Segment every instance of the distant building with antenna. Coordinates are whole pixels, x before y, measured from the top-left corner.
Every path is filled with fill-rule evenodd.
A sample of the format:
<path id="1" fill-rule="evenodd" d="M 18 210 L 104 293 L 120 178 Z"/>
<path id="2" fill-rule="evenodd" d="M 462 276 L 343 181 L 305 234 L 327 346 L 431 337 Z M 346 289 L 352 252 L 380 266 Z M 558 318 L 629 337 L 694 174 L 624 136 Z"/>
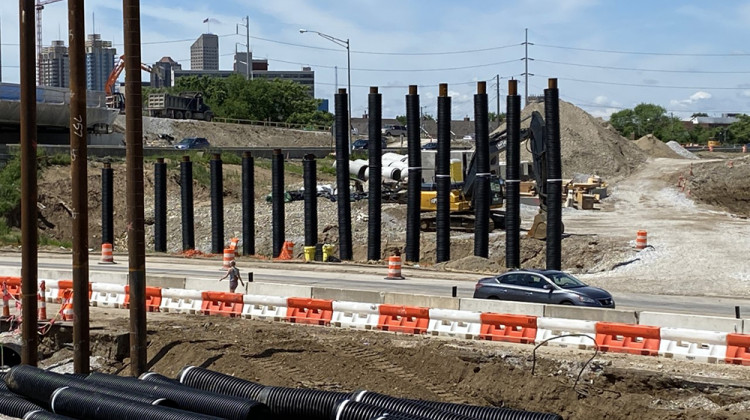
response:
<path id="1" fill-rule="evenodd" d="M 68 48 L 62 40 L 54 40 L 51 45 L 42 49 L 41 62 L 41 86 L 61 87 L 65 88 L 69 87 L 70 67 L 69 53 Z"/>
<path id="2" fill-rule="evenodd" d="M 207 33 L 202 35 L 190 46 L 191 58 L 191 70 L 198 70 L 219 71 L 219 40 L 217 35 Z"/>
<path id="3" fill-rule="evenodd" d="M 112 42 L 102 40 L 100 34 L 89 34 L 85 43 L 86 59 L 86 71 L 87 89 L 95 91 L 104 91 L 106 82 L 114 67 L 116 53 L 116 49 L 112 47 Z"/>

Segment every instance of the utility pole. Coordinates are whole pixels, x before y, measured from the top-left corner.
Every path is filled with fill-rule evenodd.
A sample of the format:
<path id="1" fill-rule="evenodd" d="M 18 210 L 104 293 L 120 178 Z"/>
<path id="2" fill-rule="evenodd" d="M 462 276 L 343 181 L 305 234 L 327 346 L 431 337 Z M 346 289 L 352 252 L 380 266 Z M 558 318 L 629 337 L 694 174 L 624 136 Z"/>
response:
<path id="1" fill-rule="evenodd" d="M 245 27 L 246 31 L 246 44 L 245 42 L 246 50 L 246 80 L 253 80 L 252 60 L 251 56 L 249 40 L 249 16 L 247 16 L 242 20 L 245 23 L 237 24 L 236 29 L 237 34 L 239 34 L 239 26 Z M 235 56 L 237 52 L 236 50 Z M 241 43 L 238 44 L 242 45 Z M 235 46 L 236 49 L 236 43 Z"/>
<path id="2" fill-rule="evenodd" d="M 525 94 L 524 97 L 524 106 L 528 105 L 528 78 L 530 75 L 533 76 L 533 74 L 530 74 L 528 70 L 528 63 L 530 59 L 528 56 L 528 46 L 534 44 L 528 42 L 528 27 L 525 30 L 525 40 L 523 44 L 525 47 L 525 55 L 524 60 L 525 66 L 525 70 L 523 74 L 525 78 L 524 85 Z"/>
<path id="3" fill-rule="evenodd" d="M 497 111 L 496 118 L 499 126 L 500 120 L 500 87 L 499 83 L 500 77 L 498 73 L 496 76 L 496 102 L 497 107 L 496 109 Z"/>

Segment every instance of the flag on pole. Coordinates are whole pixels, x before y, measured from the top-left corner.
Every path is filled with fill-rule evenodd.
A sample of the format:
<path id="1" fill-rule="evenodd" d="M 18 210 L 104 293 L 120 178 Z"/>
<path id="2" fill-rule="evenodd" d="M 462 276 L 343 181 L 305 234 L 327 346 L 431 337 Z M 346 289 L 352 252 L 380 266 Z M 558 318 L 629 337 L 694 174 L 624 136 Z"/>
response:
<path id="1" fill-rule="evenodd" d="M 207 18 L 203 20 L 203 23 L 208 23 L 210 18 Z"/>

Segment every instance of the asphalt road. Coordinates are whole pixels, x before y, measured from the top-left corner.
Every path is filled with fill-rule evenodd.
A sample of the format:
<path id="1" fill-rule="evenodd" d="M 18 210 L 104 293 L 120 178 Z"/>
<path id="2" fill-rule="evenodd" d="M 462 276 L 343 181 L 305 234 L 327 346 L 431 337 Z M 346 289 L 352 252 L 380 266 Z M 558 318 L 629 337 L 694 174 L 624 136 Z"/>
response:
<path id="1" fill-rule="evenodd" d="M 238 266 L 243 273 L 253 272 L 254 280 L 261 282 L 307 285 L 327 287 L 447 296 L 451 296 L 452 288 L 457 286 L 457 297 L 472 297 L 475 280 L 482 276 L 476 274 L 439 272 L 415 268 L 404 268 L 405 280 L 385 280 L 386 267 L 378 265 L 279 263 L 248 261 L 238 260 Z M 735 317 L 735 306 L 740 306 L 743 318 L 750 318 L 750 300 L 724 297 L 657 295 L 646 293 L 618 293 L 613 294 L 618 309 L 685 313 L 714 316 Z M 182 257 L 147 257 L 147 274 L 180 276 L 204 279 L 218 279 L 222 274 L 220 260 L 187 260 Z M 38 269 L 71 270 L 70 254 L 46 254 L 39 256 Z M 116 265 L 98 264 L 98 257 L 90 259 L 90 271 L 128 273 L 128 266 L 124 256 L 115 256 Z M 21 268 L 21 259 L 19 254 L 0 254 L 0 267 Z"/>

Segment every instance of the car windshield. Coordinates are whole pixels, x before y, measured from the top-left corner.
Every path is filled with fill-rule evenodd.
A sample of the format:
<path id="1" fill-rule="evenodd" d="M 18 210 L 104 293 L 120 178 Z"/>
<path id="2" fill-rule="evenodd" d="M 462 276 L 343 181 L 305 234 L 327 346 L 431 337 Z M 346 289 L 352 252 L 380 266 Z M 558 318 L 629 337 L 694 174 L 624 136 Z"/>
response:
<path id="1" fill-rule="evenodd" d="M 586 284 L 571 275 L 564 273 L 548 273 L 547 276 L 549 278 L 559 287 L 567 289 L 572 288 L 583 287 L 587 286 Z"/>

